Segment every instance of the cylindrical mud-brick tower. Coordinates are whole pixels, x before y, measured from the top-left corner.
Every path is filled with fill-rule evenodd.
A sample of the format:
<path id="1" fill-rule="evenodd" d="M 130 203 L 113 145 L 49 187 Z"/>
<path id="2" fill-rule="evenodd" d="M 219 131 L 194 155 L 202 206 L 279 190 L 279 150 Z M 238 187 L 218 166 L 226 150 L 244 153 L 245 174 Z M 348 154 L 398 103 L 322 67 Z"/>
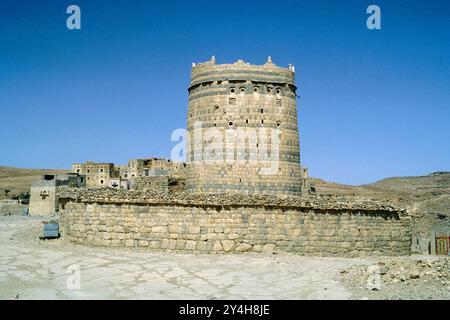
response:
<path id="1" fill-rule="evenodd" d="M 186 159 L 187 163 L 186 190 L 190 192 L 231 192 L 288 195 L 300 195 L 306 172 L 300 166 L 300 157 L 296 102 L 296 90 L 293 65 L 286 68 L 277 67 L 269 58 L 265 65 L 251 65 L 240 60 L 235 63 L 216 65 L 214 57 L 209 62 L 193 64 L 189 89 L 189 100 L 187 128 L 188 133 Z"/>

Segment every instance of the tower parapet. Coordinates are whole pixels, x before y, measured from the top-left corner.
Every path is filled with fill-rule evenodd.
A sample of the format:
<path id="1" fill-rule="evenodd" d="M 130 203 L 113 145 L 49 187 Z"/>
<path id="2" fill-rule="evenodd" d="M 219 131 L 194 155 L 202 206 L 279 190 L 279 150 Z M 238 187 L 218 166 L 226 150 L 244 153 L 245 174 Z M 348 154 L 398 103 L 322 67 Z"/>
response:
<path id="1" fill-rule="evenodd" d="M 219 81 L 235 81 L 244 80 L 254 82 L 281 84 L 293 86 L 294 93 L 296 89 L 295 82 L 295 68 L 291 65 L 287 68 L 277 67 L 272 61 L 270 56 L 264 65 L 252 65 L 241 60 L 239 60 L 232 64 L 216 64 L 214 56 L 210 61 L 199 63 L 194 63 L 192 68 L 189 92 L 198 86 L 207 83 Z"/>

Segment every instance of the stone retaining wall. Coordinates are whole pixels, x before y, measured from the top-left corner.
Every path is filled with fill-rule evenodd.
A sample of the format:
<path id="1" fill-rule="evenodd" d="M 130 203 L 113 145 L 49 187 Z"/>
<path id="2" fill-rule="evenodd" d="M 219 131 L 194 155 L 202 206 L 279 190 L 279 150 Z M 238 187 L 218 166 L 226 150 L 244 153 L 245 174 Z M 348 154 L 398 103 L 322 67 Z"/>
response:
<path id="1" fill-rule="evenodd" d="M 94 201 L 82 201 L 75 199 L 65 199 L 61 216 L 61 234 L 74 242 L 92 245 L 120 247 L 147 247 L 153 249 L 172 251 L 194 251 L 208 253 L 217 252 L 278 251 L 320 256 L 403 255 L 410 253 L 411 243 L 410 219 L 403 211 L 387 210 L 308 208 L 262 205 L 218 205 L 196 204 L 127 202 L 110 200 Z"/>

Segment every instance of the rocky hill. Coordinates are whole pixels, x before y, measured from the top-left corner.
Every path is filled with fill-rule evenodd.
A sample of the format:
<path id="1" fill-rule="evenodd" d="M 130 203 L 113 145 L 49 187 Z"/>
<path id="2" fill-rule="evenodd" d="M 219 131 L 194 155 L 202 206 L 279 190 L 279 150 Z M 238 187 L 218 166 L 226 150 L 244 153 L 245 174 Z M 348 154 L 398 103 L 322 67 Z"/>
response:
<path id="1" fill-rule="evenodd" d="M 388 178 L 369 184 L 358 186 L 343 185 L 324 181 L 324 180 L 312 178 L 311 181 L 315 188 L 317 193 L 333 195 L 361 196 L 379 199 L 387 199 L 394 203 L 406 208 L 416 218 L 413 233 L 421 233 L 425 232 L 431 228 L 435 228 L 442 233 L 450 232 L 450 172 L 435 172 L 425 176 L 397 177 Z"/>

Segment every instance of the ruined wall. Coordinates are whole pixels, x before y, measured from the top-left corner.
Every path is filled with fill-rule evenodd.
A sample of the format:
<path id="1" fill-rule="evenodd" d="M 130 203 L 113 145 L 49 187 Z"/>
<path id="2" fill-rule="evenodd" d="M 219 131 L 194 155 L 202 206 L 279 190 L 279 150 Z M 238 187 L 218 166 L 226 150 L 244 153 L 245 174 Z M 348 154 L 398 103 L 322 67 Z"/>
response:
<path id="1" fill-rule="evenodd" d="M 285 68 L 278 67 L 269 59 L 266 64 L 258 66 L 239 61 L 232 64 L 215 64 L 215 60 L 193 65 L 190 84 L 187 129 L 189 134 L 187 158 L 186 189 L 191 192 L 224 192 L 265 193 L 292 195 L 301 194 L 303 174 L 300 168 L 300 153 L 297 121 L 296 90 L 293 67 Z M 223 147 L 211 152 L 208 148 L 212 142 Z M 226 148 L 226 134 L 233 141 L 231 149 Z M 214 163 L 208 163 L 203 156 L 211 154 Z M 219 139 L 206 135 L 207 131 Z M 261 158 L 267 153 L 268 160 Z M 233 150 L 231 157 L 227 152 Z M 271 173 L 265 174 L 269 169 Z"/>
<path id="2" fill-rule="evenodd" d="M 144 196 L 140 195 L 142 199 L 132 196 L 126 201 L 108 196 L 97 201 L 90 199 L 64 199 L 61 219 L 62 235 L 74 242 L 92 245 L 127 247 L 146 247 L 163 250 L 197 251 L 208 253 L 214 252 L 279 251 L 309 255 L 328 256 L 402 255 L 410 253 L 411 242 L 410 221 L 404 212 L 380 208 L 368 209 L 353 207 L 344 203 L 334 206 L 323 205 L 320 209 L 320 200 L 314 204 L 301 199 L 301 207 L 290 200 L 281 199 L 279 203 L 264 203 L 258 198 L 254 204 L 242 205 L 237 195 L 233 196 L 215 195 L 208 199 L 195 198 L 175 200 L 161 197 Z M 236 205 L 232 205 L 233 198 L 237 198 Z M 213 205 L 214 201 L 221 204 Z M 230 197 L 225 200 L 220 197 Z"/>
<path id="3" fill-rule="evenodd" d="M 184 163 L 173 162 L 173 161 L 169 159 L 155 158 L 146 158 L 144 159 L 134 159 L 129 161 L 126 170 L 122 169 L 121 172 L 121 177 L 126 178 L 134 178 L 152 176 L 168 175 L 174 177 L 178 177 L 180 178 L 184 176 L 185 167 Z"/>
<path id="4" fill-rule="evenodd" d="M 169 191 L 169 177 L 167 176 L 149 176 L 145 177 L 135 178 L 134 190 L 153 190 L 157 192 L 161 192 L 166 193 Z"/>

